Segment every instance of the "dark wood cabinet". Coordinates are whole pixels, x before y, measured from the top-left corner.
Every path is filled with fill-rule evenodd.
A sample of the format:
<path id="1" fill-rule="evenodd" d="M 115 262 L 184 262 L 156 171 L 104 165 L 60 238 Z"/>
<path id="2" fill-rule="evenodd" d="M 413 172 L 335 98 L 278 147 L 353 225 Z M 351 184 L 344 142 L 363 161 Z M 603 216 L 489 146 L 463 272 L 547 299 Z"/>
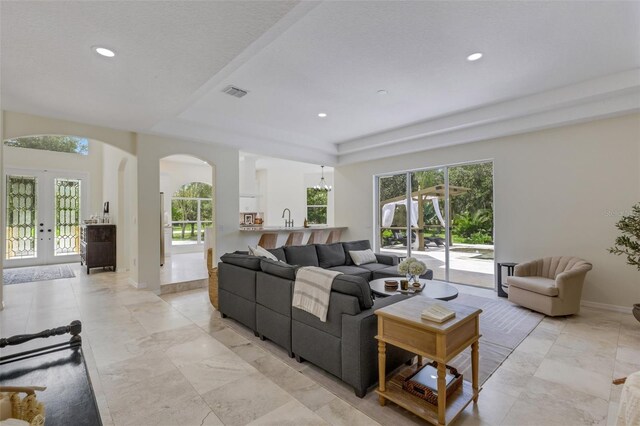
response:
<path id="1" fill-rule="evenodd" d="M 111 267 L 115 272 L 116 268 L 116 225 L 110 224 L 91 224 L 81 226 L 81 265 L 86 265 L 88 275 L 91 268 L 100 267 Z"/>

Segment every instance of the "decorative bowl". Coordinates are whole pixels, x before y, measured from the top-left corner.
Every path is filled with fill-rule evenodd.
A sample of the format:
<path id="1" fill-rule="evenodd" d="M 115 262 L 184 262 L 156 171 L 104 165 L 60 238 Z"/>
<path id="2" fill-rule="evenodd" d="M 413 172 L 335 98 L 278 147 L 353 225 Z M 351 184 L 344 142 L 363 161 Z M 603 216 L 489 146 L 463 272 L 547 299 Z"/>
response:
<path id="1" fill-rule="evenodd" d="M 398 282 L 394 280 L 385 280 L 385 288 L 390 289 L 397 289 L 398 287 Z"/>

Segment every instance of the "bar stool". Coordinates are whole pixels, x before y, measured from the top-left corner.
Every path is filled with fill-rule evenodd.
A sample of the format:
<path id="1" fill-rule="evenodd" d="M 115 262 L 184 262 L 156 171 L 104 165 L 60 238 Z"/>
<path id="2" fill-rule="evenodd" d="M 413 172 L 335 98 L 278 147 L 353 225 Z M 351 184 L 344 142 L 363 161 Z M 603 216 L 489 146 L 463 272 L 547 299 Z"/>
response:
<path id="1" fill-rule="evenodd" d="M 260 246 L 266 249 L 272 249 L 276 248 L 278 234 L 276 233 L 263 233 L 260 238 L 258 244 Z"/>
<path id="2" fill-rule="evenodd" d="M 306 244 L 309 245 L 320 243 L 323 241 L 323 237 L 324 231 L 320 230 L 314 230 L 316 231 L 311 231 L 309 238 Z"/>
<path id="3" fill-rule="evenodd" d="M 335 230 L 331 230 L 327 239 L 326 244 L 329 244 L 338 242 L 341 240 L 341 236 L 342 230 L 340 229 L 333 229 Z"/>
<path id="4" fill-rule="evenodd" d="M 285 246 L 303 245 L 302 244 L 302 242 L 304 234 L 303 232 L 295 231 L 290 233 L 285 243 Z"/>

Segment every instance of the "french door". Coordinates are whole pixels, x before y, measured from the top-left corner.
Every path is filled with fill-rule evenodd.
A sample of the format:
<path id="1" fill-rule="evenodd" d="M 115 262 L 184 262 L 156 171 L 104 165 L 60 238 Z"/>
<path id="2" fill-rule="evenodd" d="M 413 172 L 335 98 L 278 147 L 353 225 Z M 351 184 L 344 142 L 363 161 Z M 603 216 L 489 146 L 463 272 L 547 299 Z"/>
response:
<path id="1" fill-rule="evenodd" d="M 23 169 L 6 169 L 4 179 L 6 199 L 4 217 L 5 231 L 5 252 L 4 267 L 11 267 L 39 265 L 73 262 L 79 261 L 80 245 L 80 224 L 86 208 L 86 189 L 87 175 L 83 173 L 52 171 L 39 171 Z"/>

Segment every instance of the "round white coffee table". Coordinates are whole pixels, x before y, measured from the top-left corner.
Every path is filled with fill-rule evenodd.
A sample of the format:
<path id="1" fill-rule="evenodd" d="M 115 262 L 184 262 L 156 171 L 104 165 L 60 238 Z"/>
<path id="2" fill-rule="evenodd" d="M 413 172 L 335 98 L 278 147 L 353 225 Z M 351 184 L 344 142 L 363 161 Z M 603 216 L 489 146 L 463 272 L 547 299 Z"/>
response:
<path id="1" fill-rule="evenodd" d="M 451 285 L 445 282 L 436 280 L 420 279 L 421 283 L 425 284 L 424 290 L 416 294 L 435 299 L 446 301 L 454 299 L 458 296 L 458 290 Z M 405 277 L 393 277 L 373 280 L 369 283 L 371 289 L 374 294 L 381 297 L 385 297 L 401 293 L 397 290 L 387 290 L 384 285 L 386 280 L 395 280 L 399 282 Z"/>

